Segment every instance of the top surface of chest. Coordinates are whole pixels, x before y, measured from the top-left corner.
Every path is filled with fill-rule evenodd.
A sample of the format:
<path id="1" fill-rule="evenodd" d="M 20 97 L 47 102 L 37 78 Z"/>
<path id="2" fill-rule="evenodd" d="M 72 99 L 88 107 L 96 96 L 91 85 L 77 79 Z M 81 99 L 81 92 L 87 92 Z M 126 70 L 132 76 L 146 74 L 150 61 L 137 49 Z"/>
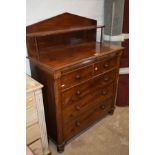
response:
<path id="1" fill-rule="evenodd" d="M 47 52 L 43 54 L 39 61 L 38 62 L 47 66 L 54 70 L 57 70 L 67 68 L 71 66 L 80 65 L 84 65 L 92 63 L 98 61 L 107 57 L 110 57 L 119 54 L 124 49 L 121 47 L 110 47 L 102 46 L 98 43 L 94 42 L 87 44 L 81 44 L 76 46 L 72 46 L 59 49 L 58 49 L 51 53 L 50 50 L 51 49 L 46 49 Z M 29 58 L 32 60 L 34 60 L 30 58 L 32 57 Z"/>

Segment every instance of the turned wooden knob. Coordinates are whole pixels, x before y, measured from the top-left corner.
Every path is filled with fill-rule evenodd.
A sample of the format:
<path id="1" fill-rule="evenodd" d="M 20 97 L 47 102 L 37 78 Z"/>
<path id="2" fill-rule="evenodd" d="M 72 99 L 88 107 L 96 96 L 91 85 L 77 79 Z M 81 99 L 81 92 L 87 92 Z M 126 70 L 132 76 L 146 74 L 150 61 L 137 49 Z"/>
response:
<path id="1" fill-rule="evenodd" d="M 106 89 L 105 91 L 104 89 L 102 92 L 102 95 L 106 95 L 107 93 Z"/>
<path id="2" fill-rule="evenodd" d="M 76 80 L 80 80 L 81 79 L 80 75 L 76 75 L 75 78 Z"/>
<path id="3" fill-rule="evenodd" d="M 63 84 L 61 85 L 62 89 L 65 85 Z"/>
<path id="4" fill-rule="evenodd" d="M 76 121 L 76 126 L 79 127 L 81 126 L 79 125 L 81 125 L 79 121 Z"/>
<path id="5" fill-rule="evenodd" d="M 107 63 L 105 64 L 104 65 L 105 68 L 109 67 L 109 64 Z"/>
<path id="6" fill-rule="evenodd" d="M 76 93 L 77 97 L 78 96 L 81 94 L 80 90 L 77 90 Z"/>
<path id="7" fill-rule="evenodd" d="M 98 69 L 98 67 L 94 67 L 96 68 L 93 70 L 97 71 Z"/>
<path id="8" fill-rule="evenodd" d="M 81 109 L 80 106 L 76 106 L 75 109 L 78 111 Z"/>

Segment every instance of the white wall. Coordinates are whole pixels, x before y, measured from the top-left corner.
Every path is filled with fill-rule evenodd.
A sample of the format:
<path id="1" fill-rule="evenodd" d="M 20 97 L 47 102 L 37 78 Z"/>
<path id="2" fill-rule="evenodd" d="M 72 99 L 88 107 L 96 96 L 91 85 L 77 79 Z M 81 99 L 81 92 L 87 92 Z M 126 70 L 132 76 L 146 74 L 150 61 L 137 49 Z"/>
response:
<path id="1" fill-rule="evenodd" d="M 59 14 L 64 12 L 68 12 L 79 15 L 94 19 L 96 19 L 98 23 L 98 25 L 102 25 L 103 23 L 103 17 L 104 10 L 103 12 L 104 6 L 104 0 L 26 0 L 27 5 L 26 8 L 27 12 L 26 13 L 26 24 L 29 25 L 50 17 L 55 16 Z M 29 62 L 27 60 L 27 68 L 26 70 L 27 74 L 30 74 Z"/>

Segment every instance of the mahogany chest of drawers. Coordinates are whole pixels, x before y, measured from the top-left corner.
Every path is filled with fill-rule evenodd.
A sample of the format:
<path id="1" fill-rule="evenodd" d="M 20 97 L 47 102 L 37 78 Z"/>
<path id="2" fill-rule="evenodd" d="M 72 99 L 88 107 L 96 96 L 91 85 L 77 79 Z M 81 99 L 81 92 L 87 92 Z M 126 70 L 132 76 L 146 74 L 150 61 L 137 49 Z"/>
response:
<path id="1" fill-rule="evenodd" d="M 99 120 L 108 113 L 112 114 L 114 110 L 115 106 L 117 88 L 120 58 L 123 48 L 119 47 L 106 46 L 96 42 L 96 29 L 92 28 L 96 26 L 96 20 L 89 19 L 66 13 L 27 27 L 27 38 L 28 56 L 30 60 L 32 77 L 36 79 L 44 85 L 43 94 L 48 135 L 51 140 L 56 143 L 58 151 L 60 152 L 64 150 L 64 145 L 73 137 L 80 133 Z M 67 23 L 61 23 L 63 19 Z"/>

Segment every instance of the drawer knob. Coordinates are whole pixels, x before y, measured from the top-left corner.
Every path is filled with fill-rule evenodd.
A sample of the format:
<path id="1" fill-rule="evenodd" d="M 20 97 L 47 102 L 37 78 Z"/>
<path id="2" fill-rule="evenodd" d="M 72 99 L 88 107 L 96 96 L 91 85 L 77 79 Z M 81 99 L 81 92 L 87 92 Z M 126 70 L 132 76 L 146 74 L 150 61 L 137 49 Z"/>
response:
<path id="1" fill-rule="evenodd" d="M 106 89 L 105 91 L 104 89 L 102 92 L 102 95 L 106 95 L 107 93 Z"/>
<path id="2" fill-rule="evenodd" d="M 82 79 L 81 78 L 80 75 L 76 75 L 75 79 L 78 80 Z"/>
<path id="3" fill-rule="evenodd" d="M 80 109 L 80 106 L 76 106 L 75 109 L 78 111 L 80 111 L 81 107 Z"/>
<path id="4" fill-rule="evenodd" d="M 105 78 L 104 76 L 104 81 L 108 81 L 109 79 L 109 77 L 107 75 Z"/>
<path id="5" fill-rule="evenodd" d="M 81 93 L 79 90 L 77 90 L 76 94 L 78 97 Z"/>
<path id="6" fill-rule="evenodd" d="M 76 121 L 76 126 L 79 127 L 81 126 L 79 125 L 81 125 L 79 121 Z"/>
<path id="7" fill-rule="evenodd" d="M 96 68 L 93 70 L 97 71 L 98 69 L 98 67 L 94 67 Z"/>
<path id="8" fill-rule="evenodd" d="M 63 84 L 61 85 L 62 89 L 65 85 Z"/>
<path id="9" fill-rule="evenodd" d="M 105 106 L 103 105 L 102 104 L 101 109 L 105 109 Z"/>
<path id="10" fill-rule="evenodd" d="M 105 63 L 107 64 L 104 64 L 104 67 L 107 68 L 109 67 L 109 64 Z"/>

